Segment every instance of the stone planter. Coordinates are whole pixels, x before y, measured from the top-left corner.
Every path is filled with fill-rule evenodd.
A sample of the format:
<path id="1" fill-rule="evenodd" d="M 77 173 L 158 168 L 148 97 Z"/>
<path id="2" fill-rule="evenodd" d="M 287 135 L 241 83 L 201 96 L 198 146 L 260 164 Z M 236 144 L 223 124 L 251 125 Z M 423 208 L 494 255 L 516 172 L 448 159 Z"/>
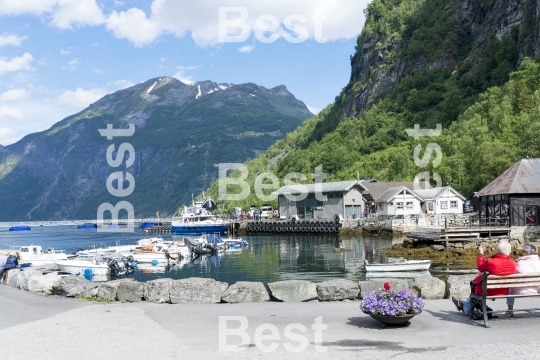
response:
<path id="1" fill-rule="evenodd" d="M 418 314 L 411 314 L 399 316 L 378 315 L 376 314 L 367 314 L 369 315 L 374 319 L 380 322 L 381 323 L 381 327 L 385 327 L 388 325 L 394 325 L 409 326 L 410 324 L 410 320 L 415 316 L 420 314 L 421 312 Z"/>

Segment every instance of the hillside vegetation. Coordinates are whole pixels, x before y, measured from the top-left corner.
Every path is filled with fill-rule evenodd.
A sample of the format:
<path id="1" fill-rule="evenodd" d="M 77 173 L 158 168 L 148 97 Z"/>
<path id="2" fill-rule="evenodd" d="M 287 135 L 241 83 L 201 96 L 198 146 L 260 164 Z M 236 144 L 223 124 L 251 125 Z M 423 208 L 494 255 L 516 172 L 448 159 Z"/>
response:
<path id="1" fill-rule="evenodd" d="M 319 114 L 273 145 L 262 155 L 246 164 L 249 170 L 248 181 L 252 186 L 257 175 L 269 170 L 282 181 L 286 173 L 301 172 L 312 182 L 310 175 L 320 163 L 329 180 L 341 180 L 373 178 L 383 181 L 412 180 L 421 170 L 439 174 L 444 185 L 451 184 L 467 196 L 483 187 L 521 157 L 540 157 L 540 146 L 535 138 L 540 128 L 540 63 L 526 56 L 537 53 L 538 16 L 529 10 L 533 4 L 528 2 L 520 9 L 523 19 L 521 26 L 511 26 L 502 34 L 489 33 L 492 25 L 487 19 L 483 24 L 483 30 L 474 32 L 462 27 L 469 14 L 462 14 L 454 1 L 375 0 L 368 6 L 366 24 L 356 47 L 356 54 L 351 58 L 352 68 L 351 80 L 334 102 Z M 441 146 L 443 157 L 437 168 L 433 168 L 433 154 L 429 167 L 419 168 L 413 160 L 414 148 L 421 143 L 423 150 L 429 142 Z M 414 140 L 404 131 L 415 126 L 435 129 L 436 124 L 443 124 L 442 136 Z M 227 201 L 220 204 L 225 209 L 263 203 L 252 191 L 248 199 L 241 201 Z M 487 18 L 509 17 L 487 1 L 482 6 Z M 218 198 L 218 184 L 214 183 L 206 193 Z M 239 192 L 239 188 L 230 185 L 229 192 Z M 386 85 L 386 91 L 378 90 Z"/>

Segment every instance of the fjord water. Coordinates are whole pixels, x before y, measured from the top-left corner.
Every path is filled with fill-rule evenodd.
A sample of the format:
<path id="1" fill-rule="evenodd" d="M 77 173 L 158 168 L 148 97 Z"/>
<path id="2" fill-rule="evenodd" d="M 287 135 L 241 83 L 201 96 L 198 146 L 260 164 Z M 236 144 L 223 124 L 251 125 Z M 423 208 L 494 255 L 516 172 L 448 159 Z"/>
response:
<path id="1" fill-rule="evenodd" d="M 360 279 L 362 275 L 356 272 L 356 267 L 365 259 L 371 262 L 387 262 L 381 250 L 392 246 L 392 237 L 343 237 L 333 234 L 309 235 L 295 235 L 273 234 L 271 235 L 250 235 L 242 237 L 250 243 L 248 247 L 241 249 L 232 249 L 218 255 L 198 257 L 193 260 L 185 260 L 175 265 L 167 266 L 153 266 L 149 264 L 140 264 L 138 270 L 129 276 L 141 282 L 165 277 L 175 279 L 194 277 L 203 277 L 231 283 L 239 281 L 256 281 L 269 282 L 294 279 L 317 281 L 333 278 L 348 278 L 354 280 Z M 99 233 L 94 229 L 78 229 L 66 226 L 34 227 L 28 232 L 10 232 L 4 228 L 0 228 L 0 249 L 7 249 L 12 246 L 39 245 L 45 250 L 50 247 L 59 250 L 64 250 L 69 254 L 81 248 L 85 249 L 91 246 L 108 246 L 133 244 L 140 239 L 158 236 L 166 240 L 181 238 L 170 234 L 151 235 L 137 229 L 134 233 Z M 340 247 L 350 250 L 342 253 L 332 251 Z"/>

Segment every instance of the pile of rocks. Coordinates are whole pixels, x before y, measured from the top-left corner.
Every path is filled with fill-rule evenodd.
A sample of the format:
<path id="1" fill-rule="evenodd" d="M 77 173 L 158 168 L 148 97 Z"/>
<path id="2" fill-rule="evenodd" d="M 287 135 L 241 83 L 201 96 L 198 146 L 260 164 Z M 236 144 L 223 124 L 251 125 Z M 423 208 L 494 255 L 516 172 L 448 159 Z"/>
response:
<path id="1" fill-rule="evenodd" d="M 142 283 L 131 279 L 121 279 L 101 283 L 91 282 L 79 276 L 60 276 L 55 272 L 45 273 L 35 270 L 23 270 L 13 269 L 8 272 L 6 285 L 16 288 L 44 295 L 58 295 L 70 297 L 95 298 L 113 301 L 130 302 L 146 301 L 156 303 L 189 304 L 216 303 L 234 303 L 276 301 L 287 302 L 332 301 L 355 300 L 370 292 L 382 290 L 384 282 L 390 283 L 393 291 L 411 290 L 425 299 L 441 299 L 445 296 L 446 288 L 445 282 L 428 274 L 410 280 L 392 279 L 371 280 L 356 282 L 344 279 L 329 280 L 319 283 L 301 280 L 291 280 L 268 283 L 266 287 L 262 282 L 238 282 L 231 285 L 208 278 L 190 278 L 178 280 L 163 278 Z"/>
<path id="2" fill-rule="evenodd" d="M 496 246 L 500 241 L 504 240 L 509 242 L 513 249 L 521 250 L 523 245 L 526 242 L 522 239 L 517 238 L 512 240 L 507 236 L 500 236 L 496 237 L 476 239 L 469 239 L 461 241 L 457 241 L 453 240 L 448 242 L 448 250 L 452 251 L 467 250 L 476 249 L 480 246 L 482 246 L 488 250 L 495 250 Z M 430 246 L 433 250 L 438 251 L 442 251 L 446 250 L 446 246 L 442 243 L 438 243 Z"/>

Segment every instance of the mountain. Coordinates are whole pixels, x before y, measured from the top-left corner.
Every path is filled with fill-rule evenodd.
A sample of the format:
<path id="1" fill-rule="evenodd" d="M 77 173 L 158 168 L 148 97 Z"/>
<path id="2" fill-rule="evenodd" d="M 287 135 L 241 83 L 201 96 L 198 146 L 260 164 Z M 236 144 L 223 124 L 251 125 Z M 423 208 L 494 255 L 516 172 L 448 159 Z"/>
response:
<path id="1" fill-rule="evenodd" d="M 540 103 L 538 62 L 540 51 L 540 8 L 537 0 L 484 1 L 462 0 L 373 0 L 366 9 L 366 21 L 351 59 L 351 79 L 332 103 L 317 116 L 307 121 L 284 139 L 279 140 L 262 155 L 248 163 L 251 183 L 258 172 L 271 171 L 281 179 L 289 172 L 302 172 L 309 178 L 316 166 L 321 164 L 329 180 L 347 180 L 357 178 L 374 178 L 385 181 L 410 181 L 420 172 L 427 171 L 440 175 L 443 184 L 450 183 L 467 195 L 472 191 L 478 190 L 522 157 L 540 157 L 540 147 L 534 139 L 540 128 Z M 440 147 L 443 158 L 437 166 L 433 165 L 434 155 L 426 167 L 419 167 L 413 156 L 416 146 L 421 145 L 424 150 L 430 142 Z M 416 126 L 433 129 L 439 123 L 444 128 L 440 137 L 413 139 L 405 131 Z M 246 201 L 223 204 L 228 207 L 261 203 L 252 197 Z M 218 193 L 216 183 L 206 192 L 212 195 Z"/>
<path id="2" fill-rule="evenodd" d="M 312 116 L 304 103 L 298 100 L 283 85 L 270 89 L 250 83 L 242 84 L 223 84 L 207 81 L 186 84 L 172 77 L 160 77 L 105 96 L 81 112 L 68 117 L 43 132 L 31 134 L 14 144 L 0 148 L 0 203 L 9 205 L 0 207 L 0 220 L 94 219 L 100 204 L 107 202 L 114 204 L 121 200 L 127 200 L 135 207 L 135 217 L 150 217 L 158 210 L 163 215 L 172 214 L 180 204 L 191 202 L 192 194 L 197 194 L 210 185 L 218 176 L 217 164 L 221 162 L 244 162 L 263 152 L 277 139 L 294 130 L 306 119 Z M 106 180 L 111 173 L 119 170 L 131 172 L 135 179 L 135 191 L 124 199 L 112 196 L 106 189 Z M 125 169 L 125 160 L 119 168 L 109 167 L 106 158 L 107 147 L 113 143 L 117 149 L 124 142 L 131 144 L 135 151 L 135 160 L 131 168 Z M 111 141 L 100 135 L 98 129 L 106 129 L 109 123 L 115 128 L 128 128 L 129 124 L 135 124 L 135 134 L 129 137 L 117 137 Z"/>

